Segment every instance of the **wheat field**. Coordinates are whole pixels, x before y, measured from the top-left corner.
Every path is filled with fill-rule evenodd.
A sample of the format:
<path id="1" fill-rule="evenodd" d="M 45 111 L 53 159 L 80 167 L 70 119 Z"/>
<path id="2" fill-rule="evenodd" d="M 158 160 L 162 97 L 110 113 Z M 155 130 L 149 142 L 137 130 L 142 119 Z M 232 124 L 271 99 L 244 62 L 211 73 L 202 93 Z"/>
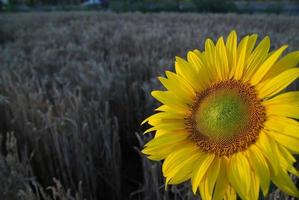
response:
<path id="1" fill-rule="evenodd" d="M 174 56 L 186 57 L 187 51 L 197 48 L 202 49 L 205 38 L 209 37 L 215 39 L 221 35 L 225 36 L 234 28 L 240 36 L 250 33 L 259 33 L 259 40 L 266 35 L 270 36 L 273 49 L 285 44 L 289 44 L 288 51 L 299 49 L 299 16 L 267 15 L 209 14 L 155 13 L 157 14 L 94 12 L 52 12 L 48 13 L 12 13 L 0 14 L 0 195 L 0 199 L 9 200 L 42 200 L 58 199 L 62 200 L 135 199 L 156 200 L 199 199 L 190 192 L 189 183 L 171 187 L 165 192 L 161 170 L 161 163 L 148 161 L 140 152 L 142 145 L 152 136 L 143 136 L 142 132 L 148 127 L 140 127 L 141 121 L 152 113 L 158 104 L 150 95 L 150 91 L 160 87 L 156 77 L 163 74 L 163 70 L 173 70 Z M 292 199 L 271 186 L 271 194 L 265 199 Z M 290 88 L 298 90 L 299 87 L 294 84 Z"/>

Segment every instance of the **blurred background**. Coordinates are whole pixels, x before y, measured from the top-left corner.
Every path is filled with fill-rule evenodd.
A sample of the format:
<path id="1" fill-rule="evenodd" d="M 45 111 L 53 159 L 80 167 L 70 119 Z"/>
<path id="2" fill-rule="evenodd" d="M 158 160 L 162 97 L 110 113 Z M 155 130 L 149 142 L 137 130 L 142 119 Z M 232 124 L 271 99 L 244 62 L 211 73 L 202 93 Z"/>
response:
<path id="1" fill-rule="evenodd" d="M 31 10 L 40 11 L 75 10 L 109 10 L 119 12 L 135 11 L 146 12 L 159 12 L 163 11 L 182 12 L 226 12 L 249 13 L 279 13 L 298 14 L 299 10 L 299 0 L 0 0 L 0 6 L 2 3 L 2 10 L 13 11 L 33 11 Z"/>
<path id="2" fill-rule="evenodd" d="M 141 120 L 154 113 L 153 109 L 159 105 L 149 94 L 152 89 L 162 89 L 156 77 L 163 74 L 165 70 L 173 70 L 175 55 L 185 58 L 188 50 L 203 49 L 204 40 L 209 37 L 215 40 L 221 36 L 226 36 L 234 28 L 240 37 L 252 33 L 259 33 L 259 41 L 268 34 L 271 38 L 272 50 L 284 44 L 289 44 L 288 52 L 299 49 L 299 1 L 267 0 L 254 1 L 236 0 L 90 0 L 0 0 L 0 185 L 0 200 L 66 200 L 129 199 L 162 200 L 199 199 L 191 193 L 190 183 L 172 186 L 165 192 L 161 170 L 161 163 L 150 161 L 140 153 L 141 146 L 153 136 L 141 134 L 148 126 L 140 127 Z M 272 184 L 270 194 L 264 199 L 293 199 L 277 190 Z M 293 84 L 287 89 L 298 90 L 299 85 Z M 298 187 L 299 180 L 293 177 Z"/>

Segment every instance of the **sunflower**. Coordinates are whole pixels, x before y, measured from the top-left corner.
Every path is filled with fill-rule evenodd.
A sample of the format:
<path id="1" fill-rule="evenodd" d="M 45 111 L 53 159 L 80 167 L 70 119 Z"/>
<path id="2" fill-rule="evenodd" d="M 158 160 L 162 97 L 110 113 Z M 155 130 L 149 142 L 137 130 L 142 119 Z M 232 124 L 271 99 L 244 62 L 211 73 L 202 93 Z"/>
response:
<path id="1" fill-rule="evenodd" d="M 268 193 L 271 182 L 288 194 L 299 198 L 299 192 L 292 180 L 290 173 L 298 177 L 299 173 L 294 166 L 296 160 L 293 154 L 299 154 L 299 91 L 282 92 L 285 88 L 299 77 L 299 68 L 296 67 L 299 61 L 299 51 L 289 53 L 280 59 L 287 46 L 285 45 L 274 51 L 270 51 L 270 40 L 268 36 L 264 37 L 256 46 L 257 34 L 247 35 L 238 42 L 236 32 L 232 31 L 225 40 L 221 36 L 214 45 L 212 40 L 206 39 L 204 51 L 194 50 L 187 53 L 187 61 L 176 56 L 175 67 L 175 72 L 166 71 L 166 78 L 158 77 L 167 91 L 154 91 L 150 94 L 163 104 L 155 110 L 158 112 L 144 120 L 142 124 L 147 123 L 152 126 L 144 133 L 155 132 L 154 138 L 145 145 L 142 151 L 149 159 L 157 161 L 164 160 L 162 167 L 163 174 L 165 178 L 165 185 L 182 183 L 190 179 L 194 195 L 198 191 L 203 199 L 236 199 L 237 195 L 242 199 L 258 199 L 260 191 L 265 197 Z"/>

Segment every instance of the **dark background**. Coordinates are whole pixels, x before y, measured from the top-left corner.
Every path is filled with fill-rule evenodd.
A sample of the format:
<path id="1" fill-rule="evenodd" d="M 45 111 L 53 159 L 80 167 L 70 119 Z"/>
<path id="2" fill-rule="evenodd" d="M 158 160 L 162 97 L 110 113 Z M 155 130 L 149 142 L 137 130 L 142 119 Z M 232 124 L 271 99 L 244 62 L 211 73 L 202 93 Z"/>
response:
<path id="1" fill-rule="evenodd" d="M 255 14 L 242 14 L 232 13 L 222 14 L 200 13 L 116 13 L 111 11 L 99 11 L 102 7 L 95 11 L 65 12 L 10 12 L 15 8 L 7 7 L 4 13 L 0 14 L 0 181 L 0 199 L 6 200 L 77 199 L 166 199 L 195 199 L 187 183 L 170 187 L 168 191 L 164 190 L 163 180 L 160 163 L 150 161 L 139 152 L 143 145 L 151 136 L 141 134 L 147 127 L 140 127 L 141 120 L 152 114 L 154 109 L 158 104 L 150 95 L 150 90 L 162 88 L 156 78 L 168 69 L 173 70 L 175 55 L 186 57 L 187 51 L 196 48 L 203 49 L 204 40 L 209 37 L 215 40 L 220 36 L 226 36 L 234 28 L 240 37 L 252 33 L 259 33 L 259 40 L 266 35 L 270 36 L 272 50 L 284 44 L 289 44 L 288 51 L 299 50 L 299 15 Z M 272 186 L 271 193 L 267 199 L 286 199 L 290 198 Z M 299 85 L 293 84 L 289 89 L 296 90 Z"/>
<path id="2" fill-rule="evenodd" d="M 3 2 L 2 10 L 7 11 L 38 11 L 77 10 L 108 10 L 118 12 L 130 12 L 134 11 L 145 12 L 159 12 L 163 11 L 182 12 L 220 12 L 225 13 L 229 12 L 244 13 L 272 13 L 281 14 L 279 13 L 295 14 L 299 14 L 299 0 L 0 0 L 0 4 Z"/>

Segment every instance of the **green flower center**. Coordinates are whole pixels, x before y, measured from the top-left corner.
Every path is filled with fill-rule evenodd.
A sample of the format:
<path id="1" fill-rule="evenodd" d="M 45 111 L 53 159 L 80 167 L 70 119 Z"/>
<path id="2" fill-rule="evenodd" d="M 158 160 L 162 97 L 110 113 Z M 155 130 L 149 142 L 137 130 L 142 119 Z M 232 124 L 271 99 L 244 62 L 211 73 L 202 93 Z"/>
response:
<path id="1" fill-rule="evenodd" d="M 194 103 L 190 106 L 190 111 L 186 116 L 185 121 L 186 129 L 190 134 L 190 140 L 196 143 L 201 150 L 208 153 L 213 153 L 219 156 L 229 156 L 238 152 L 243 151 L 256 142 L 259 136 L 260 131 L 263 129 L 263 125 L 266 119 L 265 107 L 260 103 L 262 102 L 258 97 L 255 88 L 248 83 L 244 83 L 236 80 L 226 80 L 214 84 L 205 90 L 197 93 Z"/>
<path id="2" fill-rule="evenodd" d="M 210 138 L 221 139 L 227 139 L 239 134 L 247 127 L 249 116 L 249 107 L 247 103 L 240 96 L 237 91 L 231 90 L 227 90 L 223 89 L 209 95 L 203 99 L 196 113 L 195 120 L 196 120 L 197 128 L 202 134 Z"/>

